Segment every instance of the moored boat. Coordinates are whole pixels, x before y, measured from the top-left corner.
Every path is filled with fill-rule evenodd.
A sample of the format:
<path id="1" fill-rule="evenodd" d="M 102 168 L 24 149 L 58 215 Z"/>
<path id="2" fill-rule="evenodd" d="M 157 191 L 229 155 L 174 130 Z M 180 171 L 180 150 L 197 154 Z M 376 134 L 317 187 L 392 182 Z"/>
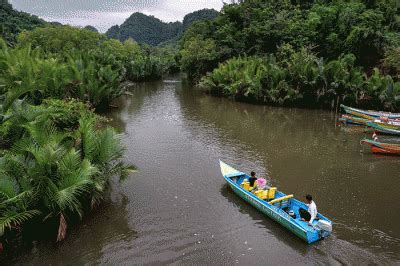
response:
<path id="1" fill-rule="evenodd" d="M 316 220 L 314 220 L 311 226 L 306 222 L 301 220 L 300 215 L 300 210 L 303 209 L 307 210 L 308 208 L 306 204 L 293 198 L 293 195 L 287 195 L 282 192 L 276 190 L 276 188 L 270 187 L 267 186 L 265 190 L 258 190 L 257 192 L 253 193 L 249 191 L 245 180 L 250 178 L 248 175 L 235 169 L 221 161 L 220 162 L 221 173 L 228 184 L 235 193 L 251 205 L 253 206 L 265 215 L 272 219 L 309 244 L 325 238 L 331 234 L 332 230 L 332 222 L 321 214 L 319 212 Z"/>
<path id="2" fill-rule="evenodd" d="M 346 106 L 342 104 L 343 105 L 339 105 L 346 111 L 344 112 L 348 113 L 348 114 L 364 118 L 372 120 L 378 118 L 385 117 L 389 119 L 400 119 L 400 113 L 395 113 L 379 111 L 368 110 L 364 110 L 350 107 Z"/>
<path id="3" fill-rule="evenodd" d="M 372 121 L 374 120 L 364 118 L 351 115 L 343 114 L 338 120 L 344 124 L 348 124 L 363 125 L 367 125 L 367 123 Z"/>
<path id="4" fill-rule="evenodd" d="M 351 115 L 344 114 L 339 118 L 339 122 L 341 122 L 346 125 L 348 124 L 361 125 L 369 126 L 370 127 L 375 128 L 382 133 L 389 134 L 396 134 L 396 132 L 392 133 L 386 131 L 383 129 L 395 130 L 399 130 L 400 132 L 400 122 L 399 120 L 387 119 L 386 118 L 380 119 L 368 119 Z M 382 132 L 379 130 L 382 130 L 386 132 Z"/>
<path id="5" fill-rule="evenodd" d="M 389 127 L 384 124 L 375 122 L 369 122 L 368 121 L 367 126 L 371 127 L 377 132 L 382 134 L 395 135 L 400 135 L 400 128 L 398 129 Z"/>
<path id="6" fill-rule="evenodd" d="M 374 153 L 385 154 L 400 155 L 400 144 L 394 143 L 383 143 L 378 141 L 367 139 L 365 139 L 361 141 L 361 144 L 365 144 L 371 147 L 371 151 Z"/>
<path id="7" fill-rule="evenodd" d="M 382 120 L 376 119 L 378 120 L 370 121 L 369 121 L 381 126 L 381 127 L 385 128 L 390 129 L 400 130 L 400 121 L 396 120 L 392 120 L 390 119 L 386 120 Z"/>

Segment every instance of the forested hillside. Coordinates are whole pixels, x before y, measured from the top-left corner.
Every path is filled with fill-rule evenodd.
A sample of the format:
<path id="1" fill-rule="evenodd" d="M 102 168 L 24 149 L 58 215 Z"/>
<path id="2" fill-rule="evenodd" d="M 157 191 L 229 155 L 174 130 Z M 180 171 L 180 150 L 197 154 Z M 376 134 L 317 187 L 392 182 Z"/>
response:
<path id="1" fill-rule="evenodd" d="M 241 1 L 241 3 L 225 5 L 221 13 L 215 20 L 195 23 L 186 32 L 182 40 L 181 52 L 183 69 L 193 78 L 198 80 L 207 73 L 213 71 L 201 81 L 202 87 L 215 94 L 229 96 L 233 96 L 237 99 L 252 100 L 281 105 L 302 105 L 318 107 L 328 105 L 338 96 L 348 103 L 371 107 L 383 107 L 392 110 L 398 110 L 400 106 L 399 62 L 400 46 L 400 11 L 397 1 L 331 1 L 327 0 L 309 1 L 267 1 Z M 217 68 L 219 63 L 225 62 Z"/>
<path id="2" fill-rule="evenodd" d="M 107 31 L 107 37 L 118 39 L 124 41 L 131 38 L 140 43 L 146 43 L 152 45 L 156 45 L 162 42 L 164 42 L 177 36 L 181 29 L 181 23 L 177 22 L 171 23 L 165 23 L 158 19 L 152 16 L 148 16 L 141 13 L 134 13 L 120 26 L 114 26 Z"/>
<path id="3" fill-rule="evenodd" d="M 120 26 L 116 25 L 112 27 L 107 31 L 106 35 L 111 38 L 118 39 L 124 41 L 130 38 L 139 43 L 143 43 L 155 46 L 168 41 L 179 38 L 184 30 L 196 21 L 213 19 L 217 16 L 218 12 L 211 9 L 203 9 L 186 15 L 182 24 L 181 22 L 165 23 L 157 18 L 140 13 L 134 13 Z"/>
<path id="4" fill-rule="evenodd" d="M 184 17 L 183 22 L 183 29 L 184 31 L 194 23 L 194 22 L 201 21 L 211 20 L 217 17 L 219 13 L 219 12 L 213 9 L 203 9 L 188 14 Z"/>
<path id="5" fill-rule="evenodd" d="M 6 40 L 7 43 L 12 44 L 16 42 L 16 37 L 21 31 L 26 30 L 31 30 L 38 26 L 44 25 L 46 22 L 42 20 L 37 17 L 24 12 L 20 12 L 13 9 L 11 4 L 8 3 L 8 0 L 0 0 L 0 37 Z"/>
<path id="6" fill-rule="evenodd" d="M 95 32 L 98 32 L 98 29 L 90 25 L 88 25 L 84 27 L 84 29 Z"/>

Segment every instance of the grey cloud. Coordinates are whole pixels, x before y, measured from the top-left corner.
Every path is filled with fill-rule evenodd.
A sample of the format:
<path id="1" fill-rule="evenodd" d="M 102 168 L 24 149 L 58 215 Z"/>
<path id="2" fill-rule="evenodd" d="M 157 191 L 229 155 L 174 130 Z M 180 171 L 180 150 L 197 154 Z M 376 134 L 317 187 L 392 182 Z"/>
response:
<path id="1" fill-rule="evenodd" d="M 165 1 L 159 0 L 11 0 L 10 2 L 16 7 L 22 10 L 35 13 L 42 15 L 46 15 L 49 11 L 55 14 L 56 13 L 63 14 L 63 13 L 75 10 L 77 11 L 104 12 L 109 12 L 126 11 L 133 8 L 146 8 L 155 6 Z"/>
<path id="2" fill-rule="evenodd" d="M 185 14 L 204 8 L 213 8 L 219 10 L 223 4 L 222 0 L 165 0 L 10 0 L 9 2 L 17 9 L 36 15 L 50 21 L 58 21 L 62 23 L 80 26 L 90 25 L 94 26 L 103 32 L 113 25 L 122 23 L 131 14 L 135 12 L 142 12 L 149 15 L 153 15 L 165 21 L 171 21 L 182 20 Z"/>

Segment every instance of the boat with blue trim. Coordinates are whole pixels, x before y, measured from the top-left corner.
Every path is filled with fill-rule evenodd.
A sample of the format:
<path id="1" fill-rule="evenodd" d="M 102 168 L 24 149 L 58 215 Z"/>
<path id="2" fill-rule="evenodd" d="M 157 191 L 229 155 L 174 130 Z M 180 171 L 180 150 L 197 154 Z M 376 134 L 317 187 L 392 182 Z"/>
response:
<path id="1" fill-rule="evenodd" d="M 373 121 L 373 120 L 368 119 L 351 115 L 344 114 L 339 118 L 339 122 L 341 122 L 346 125 L 348 124 L 361 125 L 367 125 L 367 123 Z"/>
<path id="2" fill-rule="evenodd" d="M 395 143 L 381 142 L 377 140 L 363 139 L 361 142 L 361 144 L 365 144 L 371 147 L 371 151 L 374 153 L 384 154 L 395 155 L 400 155 L 400 145 L 399 143 Z"/>
<path id="3" fill-rule="evenodd" d="M 384 117 L 390 119 L 400 119 L 400 113 L 395 113 L 379 111 L 368 110 L 364 110 L 350 107 L 343 105 L 339 105 L 344 109 L 346 113 L 355 116 L 360 117 L 371 120 Z"/>
<path id="4" fill-rule="evenodd" d="M 400 129 L 396 127 L 391 127 L 389 124 L 387 125 L 381 123 L 373 122 L 368 122 L 367 125 L 368 126 L 374 129 L 374 131 L 375 131 L 382 134 L 393 135 L 400 135 Z"/>
<path id="5" fill-rule="evenodd" d="M 250 177 L 246 174 L 237 170 L 221 161 L 220 162 L 221 173 L 228 184 L 235 193 L 262 213 L 280 224 L 300 238 L 309 244 L 325 238 L 332 233 L 332 222 L 320 213 L 317 214 L 317 218 L 309 226 L 308 222 L 302 221 L 300 217 L 300 209 L 308 210 L 308 206 L 302 202 L 293 198 L 293 195 L 287 195 L 273 187 L 268 186 L 262 190 L 258 190 L 253 193 L 248 190 L 253 190 L 247 181 Z"/>

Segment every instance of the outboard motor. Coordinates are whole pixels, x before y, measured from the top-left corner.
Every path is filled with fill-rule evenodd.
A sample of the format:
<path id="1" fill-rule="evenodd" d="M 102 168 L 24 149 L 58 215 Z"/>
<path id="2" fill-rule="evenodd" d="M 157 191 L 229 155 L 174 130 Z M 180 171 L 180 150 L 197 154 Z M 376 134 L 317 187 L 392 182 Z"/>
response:
<path id="1" fill-rule="evenodd" d="M 329 222 L 324 220 L 319 220 L 316 225 L 315 228 L 320 230 L 321 237 L 325 237 L 331 234 L 332 232 L 332 223 Z"/>

